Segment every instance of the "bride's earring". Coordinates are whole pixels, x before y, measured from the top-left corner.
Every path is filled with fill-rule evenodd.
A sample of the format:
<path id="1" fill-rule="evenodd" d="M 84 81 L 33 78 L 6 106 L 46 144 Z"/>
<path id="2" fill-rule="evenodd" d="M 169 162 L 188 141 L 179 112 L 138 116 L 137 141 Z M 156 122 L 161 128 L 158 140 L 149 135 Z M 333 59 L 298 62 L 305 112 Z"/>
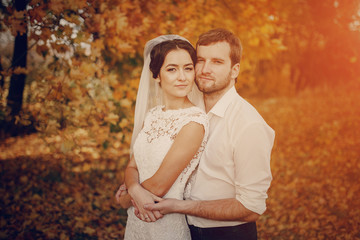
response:
<path id="1" fill-rule="evenodd" d="M 161 82 L 160 77 L 156 77 L 158 78 L 154 79 L 155 81 L 158 85 L 158 87 L 161 87 Z"/>
<path id="2" fill-rule="evenodd" d="M 155 99 L 156 105 L 161 105 L 162 103 L 162 97 L 161 82 L 159 77 L 153 80 L 156 82 L 154 82 L 155 88 Z"/>

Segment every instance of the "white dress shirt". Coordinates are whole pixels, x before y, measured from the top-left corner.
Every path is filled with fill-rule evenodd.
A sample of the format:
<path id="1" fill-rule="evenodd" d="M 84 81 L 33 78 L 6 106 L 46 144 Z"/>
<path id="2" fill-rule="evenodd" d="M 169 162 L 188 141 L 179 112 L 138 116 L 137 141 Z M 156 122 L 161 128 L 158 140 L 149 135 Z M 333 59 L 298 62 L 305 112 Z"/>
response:
<path id="1" fill-rule="evenodd" d="M 231 198 L 235 198 L 240 202 L 248 209 L 256 213 L 261 214 L 266 210 L 267 191 L 270 186 L 272 178 L 270 167 L 270 157 L 274 141 L 275 133 L 273 129 L 269 127 L 254 107 L 237 94 L 235 87 L 232 87 L 215 105 L 208 113 L 210 124 L 208 142 L 201 158 L 195 182 L 192 187 L 190 199 L 195 200 L 211 200 Z M 241 224 L 244 222 L 230 221 L 218 221 L 201 218 L 188 215 L 188 224 L 203 228 L 210 227 L 232 226 Z"/>

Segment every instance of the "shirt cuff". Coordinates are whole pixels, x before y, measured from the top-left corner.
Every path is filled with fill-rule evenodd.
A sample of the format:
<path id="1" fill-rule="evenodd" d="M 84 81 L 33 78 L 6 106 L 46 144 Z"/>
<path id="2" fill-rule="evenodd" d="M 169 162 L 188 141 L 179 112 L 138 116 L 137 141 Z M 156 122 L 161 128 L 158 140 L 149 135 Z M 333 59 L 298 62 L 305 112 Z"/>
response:
<path id="1" fill-rule="evenodd" d="M 259 198 L 259 197 L 250 196 L 254 194 L 250 192 L 250 191 L 246 193 L 246 191 L 242 190 L 242 194 L 238 194 L 236 195 L 236 199 L 247 209 L 260 215 L 261 215 L 265 212 L 266 208 L 266 204 L 267 194 L 265 193 L 263 197 Z"/>

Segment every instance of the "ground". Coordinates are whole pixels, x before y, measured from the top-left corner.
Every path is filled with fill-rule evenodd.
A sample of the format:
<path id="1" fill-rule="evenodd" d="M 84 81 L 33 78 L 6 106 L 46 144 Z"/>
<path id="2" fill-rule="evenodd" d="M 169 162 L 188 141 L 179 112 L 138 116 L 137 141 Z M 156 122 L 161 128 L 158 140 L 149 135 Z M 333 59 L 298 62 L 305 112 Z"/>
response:
<path id="1" fill-rule="evenodd" d="M 360 185 L 358 181 L 360 173 L 360 104 L 359 83 L 335 88 L 322 88 L 305 91 L 293 97 L 282 97 L 267 99 L 254 98 L 248 99 L 259 111 L 272 128 L 276 131 L 276 138 L 271 161 L 273 180 L 268 193 L 267 209 L 257 223 L 260 239 L 360 239 Z M 123 237 L 126 220 L 126 212 L 115 203 L 114 196 L 116 190 L 123 178 L 124 163 L 115 158 L 100 159 L 96 162 L 88 163 L 80 172 L 77 163 L 70 157 L 49 151 L 40 155 L 35 149 L 42 149 L 42 141 L 37 133 L 26 137 L 9 139 L 0 143 L 0 196 L 0 239 L 119 239 Z"/>

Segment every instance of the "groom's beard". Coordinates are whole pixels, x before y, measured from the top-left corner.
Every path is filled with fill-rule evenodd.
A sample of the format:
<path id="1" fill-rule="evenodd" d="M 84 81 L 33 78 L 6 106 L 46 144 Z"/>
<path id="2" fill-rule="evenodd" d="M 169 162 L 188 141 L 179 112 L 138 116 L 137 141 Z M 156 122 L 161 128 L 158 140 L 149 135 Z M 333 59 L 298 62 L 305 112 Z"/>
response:
<path id="1" fill-rule="evenodd" d="M 208 77 L 201 74 L 199 76 L 196 76 L 196 78 L 195 82 L 198 87 L 199 90 L 205 94 L 212 94 L 212 93 L 220 91 L 228 87 L 231 82 L 231 71 L 229 71 L 229 72 L 226 77 L 225 77 L 222 79 L 216 79 L 213 77 Z M 201 80 L 202 77 L 208 78 L 211 80 Z"/>

